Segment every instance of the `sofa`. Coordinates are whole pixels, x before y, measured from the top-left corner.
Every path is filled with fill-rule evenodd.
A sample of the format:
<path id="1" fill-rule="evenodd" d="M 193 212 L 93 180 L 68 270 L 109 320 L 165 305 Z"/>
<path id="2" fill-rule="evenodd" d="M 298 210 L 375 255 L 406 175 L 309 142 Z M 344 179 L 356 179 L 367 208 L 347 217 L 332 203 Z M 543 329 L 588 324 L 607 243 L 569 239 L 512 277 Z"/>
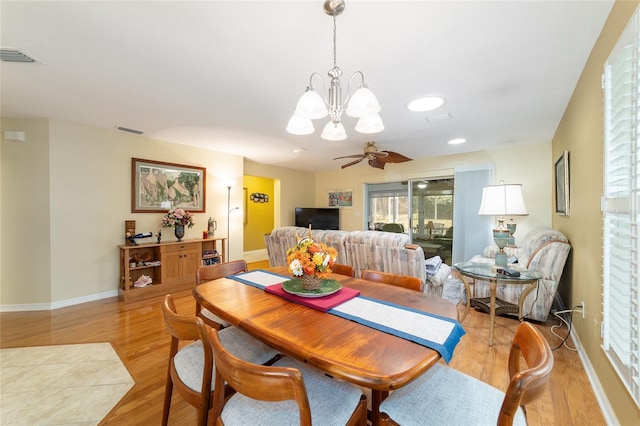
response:
<path id="1" fill-rule="evenodd" d="M 352 266 L 356 277 L 360 277 L 363 270 L 367 269 L 417 277 L 425 283 L 423 292 L 445 298 L 455 304 L 464 300 L 464 290 L 463 283 L 459 280 L 451 277 L 451 268 L 443 262 L 436 270 L 427 272 L 424 251 L 419 245 L 410 244 L 410 239 L 407 234 L 379 231 L 350 231 L 328 230 L 312 230 L 313 239 L 333 247 L 339 252 L 335 263 L 346 264 Z M 285 226 L 274 229 L 270 234 L 265 235 L 265 240 L 270 266 L 287 266 L 286 257 L 287 250 L 295 245 L 299 239 L 308 235 L 308 229 L 300 227 Z"/>
<path id="2" fill-rule="evenodd" d="M 312 238 L 317 241 L 336 248 L 338 255 L 335 262 L 352 266 L 356 277 L 360 277 L 363 270 L 368 269 L 417 277 L 426 283 L 426 273 L 424 253 L 421 247 L 411 244 L 408 234 L 377 231 L 312 230 Z M 287 250 L 295 245 L 299 238 L 308 236 L 308 229 L 300 227 L 285 226 L 274 229 L 270 234 L 265 235 L 265 240 L 270 266 L 287 266 L 286 257 Z"/>
<path id="3" fill-rule="evenodd" d="M 522 241 L 520 247 L 506 247 L 505 251 L 510 262 L 515 263 L 519 266 L 539 272 L 542 276 L 538 283 L 537 290 L 531 292 L 523 302 L 523 316 L 528 319 L 540 321 L 546 321 L 560 284 L 563 270 L 571 248 L 569 241 L 564 234 L 550 227 L 537 227 L 528 232 Z M 503 284 L 497 286 L 496 297 L 507 302 L 517 304 L 519 296 L 528 285 Z M 498 246 L 492 245 L 485 248 L 482 255 L 474 256 L 469 262 L 494 264 Z M 475 297 L 489 297 L 489 282 L 476 280 L 475 287 Z"/>

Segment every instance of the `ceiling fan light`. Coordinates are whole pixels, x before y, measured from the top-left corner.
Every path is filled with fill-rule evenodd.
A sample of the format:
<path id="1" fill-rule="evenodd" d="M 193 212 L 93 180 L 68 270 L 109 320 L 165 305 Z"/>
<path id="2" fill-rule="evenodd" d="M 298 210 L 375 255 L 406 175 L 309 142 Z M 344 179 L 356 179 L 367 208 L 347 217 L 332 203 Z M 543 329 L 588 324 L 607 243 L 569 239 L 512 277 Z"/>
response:
<path id="1" fill-rule="evenodd" d="M 369 134 L 378 133 L 384 130 L 384 126 L 380 116 L 377 113 L 372 115 L 364 116 L 358 119 L 357 124 L 356 122 L 355 130 L 360 133 Z"/>
<path id="2" fill-rule="evenodd" d="M 321 135 L 321 138 L 326 140 L 333 141 L 338 141 L 346 139 L 347 136 L 344 127 L 341 123 L 334 123 L 330 121 L 324 128 Z"/>
<path id="3" fill-rule="evenodd" d="M 297 104 L 294 114 L 300 117 L 310 119 L 318 119 L 326 117 L 328 113 L 327 108 L 322 98 L 312 87 L 308 87 L 304 94 L 302 95 Z"/>
<path id="4" fill-rule="evenodd" d="M 308 135 L 314 133 L 315 129 L 311 120 L 307 118 L 304 118 L 294 114 L 290 119 L 286 128 L 286 131 L 291 134 L 298 135 Z"/>
<path id="5" fill-rule="evenodd" d="M 357 118 L 380 113 L 381 108 L 373 92 L 365 86 L 362 86 L 355 91 L 351 98 L 345 111 L 348 116 Z"/>

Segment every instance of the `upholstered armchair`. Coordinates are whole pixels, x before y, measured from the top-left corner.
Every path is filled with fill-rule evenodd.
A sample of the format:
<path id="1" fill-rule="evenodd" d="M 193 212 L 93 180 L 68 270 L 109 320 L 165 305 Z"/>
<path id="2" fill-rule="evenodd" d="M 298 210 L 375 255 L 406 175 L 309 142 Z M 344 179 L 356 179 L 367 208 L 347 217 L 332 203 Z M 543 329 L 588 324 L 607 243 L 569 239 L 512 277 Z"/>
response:
<path id="1" fill-rule="evenodd" d="M 525 318 L 541 321 L 546 321 L 559 286 L 565 263 L 571 248 L 569 241 L 562 233 L 549 227 L 540 227 L 532 229 L 524 238 L 521 247 L 504 249 L 510 261 L 517 260 L 517 266 L 538 271 L 542 276 L 538 283 L 537 289 L 529 294 L 523 304 L 523 314 Z M 496 296 L 505 301 L 517 304 L 519 296 L 528 285 L 498 285 Z M 495 263 L 495 254 L 498 250 L 496 245 L 486 247 L 482 255 L 475 256 L 469 261 L 483 263 Z M 489 297 L 489 283 L 484 281 L 476 280 L 475 297 Z"/>

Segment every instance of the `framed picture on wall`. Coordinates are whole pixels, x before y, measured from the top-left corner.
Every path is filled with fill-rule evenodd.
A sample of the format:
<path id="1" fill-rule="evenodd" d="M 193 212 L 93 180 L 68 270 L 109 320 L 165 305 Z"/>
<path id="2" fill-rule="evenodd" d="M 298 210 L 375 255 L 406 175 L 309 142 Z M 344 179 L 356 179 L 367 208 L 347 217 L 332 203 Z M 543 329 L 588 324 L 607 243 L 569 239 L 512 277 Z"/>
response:
<path id="1" fill-rule="evenodd" d="M 344 189 L 340 190 L 337 189 L 333 190 L 328 190 L 328 207 L 353 207 L 353 202 L 352 198 L 353 190 L 351 189 Z"/>
<path id="2" fill-rule="evenodd" d="M 556 206 L 556 213 L 569 216 L 569 191 L 570 187 L 569 176 L 569 151 L 565 150 L 555 163 L 555 184 Z"/>
<path id="3" fill-rule="evenodd" d="M 202 167 L 190 166 L 136 158 L 132 158 L 131 211 L 135 213 L 154 212 L 165 212 L 172 208 L 181 208 L 190 212 L 204 212 L 206 204 L 206 169 Z"/>

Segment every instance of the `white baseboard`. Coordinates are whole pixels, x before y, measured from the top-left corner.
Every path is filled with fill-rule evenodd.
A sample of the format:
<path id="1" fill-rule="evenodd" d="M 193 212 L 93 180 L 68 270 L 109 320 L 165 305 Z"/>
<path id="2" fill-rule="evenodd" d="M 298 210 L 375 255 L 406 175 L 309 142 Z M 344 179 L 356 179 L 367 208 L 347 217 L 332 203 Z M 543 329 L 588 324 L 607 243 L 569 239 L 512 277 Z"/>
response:
<path id="1" fill-rule="evenodd" d="M 14 312 L 33 311 L 52 310 L 60 308 L 79 304 L 112 297 L 118 297 L 118 289 L 106 292 L 70 299 L 49 303 L 28 304 L 8 305 L 0 305 L 0 312 Z"/>
<path id="2" fill-rule="evenodd" d="M 248 263 L 261 261 L 268 260 L 268 256 L 267 251 L 266 249 L 260 249 L 262 250 L 257 250 L 245 252 L 243 254 L 243 259 Z"/>
<path id="3" fill-rule="evenodd" d="M 588 357 L 574 329 L 571 329 L 571 337 L 577 350 L 578 354 L 591 385 L 607 425 L 615 425 L 620 424 L 618 421 L 614 411 L 607 397 Z"/>

